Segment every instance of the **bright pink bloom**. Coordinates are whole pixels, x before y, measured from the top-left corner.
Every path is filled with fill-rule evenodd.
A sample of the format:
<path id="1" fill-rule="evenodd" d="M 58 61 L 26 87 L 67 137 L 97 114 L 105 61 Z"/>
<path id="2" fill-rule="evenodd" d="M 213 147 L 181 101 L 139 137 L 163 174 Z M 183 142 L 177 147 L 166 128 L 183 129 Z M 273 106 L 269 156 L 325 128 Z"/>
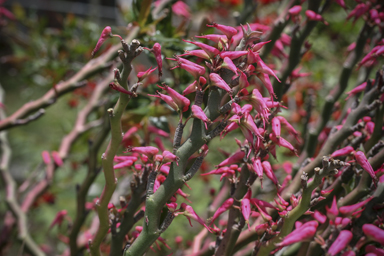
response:
<path id="1" fill-rule="evenodd" d="M 344 100 L 348 100 L 351 97 L 365 90 L 367 83 L 368 82 L 365 82 L 361 84 L 345 94 L 348 94 L 347 98 Z"/>
<path id="2" fill-rule="evenodd" d="M 322 224 L 326 222 L 327 218 L 327 217 L 320 212 L 316 210 L 315 211 L 312 215 L 314 218 L 315 219 Z"/>
<path id="3" fill-rule="evenodd" d="M 245 220 L 248 225 L 248 228 L 250 231 L 249 218 L 251 214 L 251 209 L 250 200 L 247 198 L 243 198 L 241 201 L 241 212 Z"/>
<path id="4" fill-rule="evenodd" d="M 264 172 L 269 179 L 277 186 L 278 184 L 278 180 L 274 172 L 273 171 L 271 166 L 269 162 L 268 161 L 264 161 L 263 160 L 262 165 Z"/>
<path id="5" fill-rule="evenodd" d="M 230 39 L 239 32 L 235 28 L 228 26 L 222 25 L 215 23 L 211 24 L 213 25 L 209 25 L 207 24 L 208 27 L 214 27 L 218 29 L 224 33 L 227 37 L 229 39 Z"/>
<path id="6" fill-rule="evenodd" d="M 49 228 L 50 229 L 51 229 L 56 225 L 62 226 L 61 225 L 67 214 L 67 210 L 62 210 L 60 211 L 56 214 L 56 215 Z"/>
<path id="7" fill-rule="evenodd" d="M 340 207 L 339 210 L 340 213 L 346 215 L 350 215 L 357 210 L 362 207 L 366 205 L 373 197 L 370 197 L 363 201 L 352 205 Z"/>
<path id="8" fill-rule="evenodd" d="M 48 151 L 43 151 L 42 154 L 41 152 L 42 158 L 45 164 L 47 165 L 51 164 L 51 157 Z"/>
<path id="9" fill-rule="evenodd" d="M 187 63 L 186 62 L 184 59 L 180 58 L 178 60 L 177 58 L 178 66 L 173 67 L 171 70 L 175 69 L 175 68 L 179 67 L 185 70 L 197 79 L 200 76 L 204 75 L 206 70 L 205 69 L 205 68 L 201 66 L 194 63 L 193 64 Z"/>
<path id="10" fill-rule="evenodd" d="M 354 148 L 350 146 L 346 146 L 348 147 L 345 147 L 341 149 L 337 150 L 331 154 L 331 157 L 334 158 L 336 157 L 349 155 L 350 153 L 354 151 Z"/>
<path id="11" fill-rule="evenodd" d="M 255 56 L 256 62 L 257 64 L 256 71 L 259 72 L 270 75 L 274 76 L 279 82 L 281 82 L 272 69 L 265 64 L 260 57 L 259 54 L 254 54 Z"/>
<path id="12" fill-rule="evenodd" d="M 239 84 L 239 91 L 249 86 L 249 84 L 248 79 L 245 73 L 239 70 L 240 71 Z"/>
<path id="13" fill-rule="evenodd" d="M 164 87 L 157 85 L 158 87 L 166 91 L 168 94 L 183 112 L 187 111 L 189 107 L 190 103 L 189 99 L 188 99 L 177 92 L 175 90 L 164 84 L 163 85 Z"/>
<path id="14" fill-rule="evenodd" d="M 127 90 L 120 85 L 113 82 L 112 81 L 109 85 L 110 88 L 114 90 L 119 91 L 121 93 L 123 93 L 131 96 L 135 94 L 133 93 L 132 92 Z"/>
<path id="15" fill-rule="evenodd" d="M 237 151 L 229 157 L 223 161 L 218 165 L 215 167 L 222 167 L 226 165 L 230 165 L 232 164 L 239 163 L 243 162 L 243 159 L 245 155 L 245 152 L 243 151 Z"/>
<path id="16" fill-rule="evenodd" d="M 296 5 L 294 6 L 288 10 L 288 12 L 289 14 L 294 16 L 295 15 L 301 14 L 300 13 L 302 9 L 302 6 L 298 5 Z"/>
<path id="17" fill-rule="evenodd" d="M 223 60 L 226 57 L 230 58 L 232 60 L 236 59 L 242 56 L 247 55 L 248 51 L 225 51 L 220 53 L 220 56 Z"/>
<path id="18" fill-rule="evenodd" d="M 367 3 L 363 3 L 356 5 L 355 9 L 354 9 L 348 14 L 347 19 L 347 20 L 351 18 L 352 17 L 354 17 L 354 19 L 353 23 L 359 18 L 367 12 L 368 12 L 371 7 L 370 3 L 369 2 Z"/>
<path id="19" fill-rule="evenodd" d="M 327 215 L 330 220 L 335 220 L 338 215 L 339 211 L 337 205 L 336 196 L 334 196 L 331 208 L 330 209 L 327 205 L 326 207 Z"/>
<path id="20" fill-rule="evenodd" d="M 259 177 L 261 184 L 262 187 L 263 172 L 263 168 L 261 162 L 259 158 L 255 159 L 252 160 L 252 165 L 253 169 L 258 177 Z"/>
<path id="21" fill-rule="evenodd" d="M 188 86 L 187 87 L 183 92 L 183 95 L 186 95 L 194 92 L 197 91 L 198 87 L 198 84 L 196 79 L 193 83 Z"/>
<path id="22" fill-rule="evenodd" d="M 357 162 L 364 170 L 368 172 L 368 173 L 371 177 L 376 184 L 378 180 L 373 169 L 371 165 L 368 161 L 364 153 L 360 151 L 356 151 L 354 155 Z"/>
<path id="23" fill-rule="evenodd" d="M 284 147 L 290 150 L 297 155 L 297 151 L 296 150 L 292 145 L 293 144 L 291 144 L 283 138 L 281 137 L 278 139 L 272 132 L 269 136 L 269 137 L 276 145 Z"/>
<path id="24" fill-rule="evenodd" d="M 210 40 L 216 43 L 219 43 L 223 41 L 226 42 L 228 41 L 228 38 L 224 35 L 211 34 L 207 35 L 201 36 L 196 36 L 194 37 L 201 38 L 202 38 Z"/>
<path id="25" fill-rule="evenodd" d="M 157 69 L 157 67 L 153 69 L 151 69 L 152 67 L 147 70 L 143 72 L 139 72 L 137 75 L 138 79 L 138 82 L 141 82 L 142 81 Z"/>
<path id="26" fill-rule="evenodd" d="M 257 89 L 254 89 L 251 95 L 240 97 L 240 100 L 244 99 L 250 102 L 250 103 L 261 116 L 262 118 L 263 116 L 263 121 L 268 120 L 269 114 L 269 110 L 267 106 L 266 107 L 266 102 L 260 93 Z M 265 127 L 265 122 L 264 125 Z"/>
<path id="27" fill-rule="evenodd" d="M 234 64 L 230 58 L 226 57 L 225 57 L 221 66 L 223 68 L 229 69 L 230 70 L 236 74 L 237 75 L 238 75 L 237 71 L 237 67 Z"/>
<path id="28" fill-rule="evenodd" d="M 114 159 L 114 161 L 119 163 L 124 162 L 130 160 L 134 162 L 136 162 L 138 159 L 138 157 L 134 156 L 115 156 Z"/>
<path id="29" fill-rule="evenodd" d="M 199 119 L 203 121 L 205 125 L 206 129 L 208 129 L 207 127 L 207 123 L 209 124 L 213 122 L 206 116 L 204 112 L 201 108 L 202 107 L 196 106 L 198 105 L 193 105 L 192 108 L 192 112 L 194 117 Z"/>
<path id="30" fill-rule="evenodd" d="M 383 247 L 384 245 L 384 230 L 372 224 L 364 224 L 362 228 L 363 231 L 366 236 L 371 240 L 380 243 Z"/>
<path id="31" fill-rule="evenodd" d="M 322 22 L 326 25 L 328 25 L 328 24 L 320 14 L 318 14 L 311 10 L 307 10 L 305 13 L 309 20 L 318 21 Z"/>
<path id="32" fill-rule="evenodd" d="M 286 236 L 284 239 L 281 243 L 276 244 L 276 246 L 281 247 L 282 247 L 295 243 L 309 240 L 310 239 L 315 235 L 317 226 L 318 225 L 316 221 L 311 221 L 302 225 L 297 229 L 296 229 Z"/>
<path id="33" fill-rule="evenodd" d="M 223 174 L 230 173 L 228 174 L 232 175 L 236 173 L 228 167 L 222 167 L 211 171 L 210 172 L 201 174 L 201 176 L 211 175 L 212 174 Z"/>
<path id="34" fill-rule="evenodd" d="M 384 250 L 382 249 L 377 248 L 373 245 L 367 245 L 365 248 L 365 252 L 368 253 L 375 253 L 376 255 L 377 256 L 384 256 Z"/>
<path id="35" fill-rule="evenodd" d="M 157 154 L 159 150 L 155 147 L 151 146 L 146 146 L 148 147 L 130 147 L 126 150 L 129 152 L 143 154 L 147 155 L 148 157 L 152 157 L 156 155 Z"/>
<path id="36" fill-rule="evenodd" d="M 132 160 L 128 160 L 123 162 L 122 162 L 115 165 L 114 166 L 113 168 L 116 170 L 117 169 L 119 169 L 132 166 L 134 162 Z"/>
<path id="37" fill-rule="evenodd" d="M 233 204 L 234 200 L 233 198 L 230 198 L 225 201 L 224 202 L 218 209 L 214 214 L 212 218 L 210 220 L 210 225 L 212 225 L 215 220 L 224 212 L 231 208 Z"/>
<path id="38" fill-rule="evenodd" d="M 192 227 L 191 220 L 190 221 L 191 217 L 193 219 L 205 227 L 209 232 L 213 232 L 211 230 L 205 223 L 195 212 L 192 207 L 184 203 L 182 203 L 180 207 L 180 210 L 184 212 L 179 212 L 175 214 L 177 216 L 181 214 L 185 216 L 186 216 L 189 221 L 189 222 Z"/>
<path id="39" fill-rule="evenodd" d="M 63 165 L 63 161 L 58 152 L 57 151 L 53 151 L 52 150 L 51 155 L 56 165 L 60 167 L 61 166 Z"/>
<path id="40" fill-rule="evenodd" d="M 208 45 L 203 43 L 192 41 L 190 41 L 183 39 L 184 42 L 190 43 L 195 45 L 203 50 L 212 58 L 219 54 L 220 52 L 219 50 L 214 47 Z"/>
<path id="41" fill-rule="evenodd" d="M 251 48 L 253 52 L 257 52 L 266 44 L 272 41 L 270 39 L 269 41 L 261 42 L 258 43 L 253 45 Z"/>
<path id="42" fill-rule="evenodd" d="M 352 240 L 353 236 L 352 232 L 348 230 L 342 230 L 339 234 L 335 241 L 333 243 L 328 250 L 328 254 L 332 256 L 334 256 L 338 254 L 340 252 L 347 247 L 351 240 Z"/>
<path id="43" fill-rule="evenodd" d="M 118 35 L 114 35 L 113 36 L 112 31 L 110 26 L 108 26 L 104 28 L 98 41 L 94 49 L 91 54 L 92 56 L 93 57 L 99 49 L 106 39 L 110 38 L 108 37 L 116 36 L 120 38 L 120 40 L 124 40 Z"/>
<path id="44" fill-rule="evenodd" d="M 182 1 L 178 1 L 172 5 L 172 12 L 178 16 L 183 17 L 189 19 L 191 15 L 190 13 L 190 9 L 188 5 Z"/>
<path id="45" fill-rule="evenodd" d="M 280 120 L 276 117 L 274 117 L 271 121 L 272 131 L 279 140 L 281 133 L 281 127 Z"/>
<path id="46" fill-rule="evenodd" d="M 209 60 L 210 58 L 210 56 L 203 50 L 192 50 L 190 51 L 186 50 L 184 54 L 179 55 L 180 57 L 183 56 L 189 55 L 198 57 L 204 59 Z"/>
<path id="47" fill-rule="evenodd" d="M 335 0 L 335 2 L 343 8 L 346 9 L 346 6 L 344 0 Z"/>
<path id="48" fill-rule="evenodd" d="M 178 162 L 179 160 L 179 158 L 175 155 L 173 154 L 169 151 L 164 151 L 162 155 L 163 157 L 163 161 L 166 162 Z"/>
<path id="49" fill-rule="evenodd" d="M 229 86 L 219 75 L 215 73 L 211 73 L 209 76 L 212 84 L 214 86 L 216 86 L 222 89 L 231 94 L 232 93 L 232 89 Z"/>
<path id="50" fill-rule="evenodd" d="M 169 95 L 162 94 L 157 91 L 157 95 L 154 95 L 148 94 L 148 96 L 156 97 L 161 99 L 165 101 L 170 107 L 176 111 L 182 110 L 179 107 L 172 98 L 173 97 L 167 96 Z"/>

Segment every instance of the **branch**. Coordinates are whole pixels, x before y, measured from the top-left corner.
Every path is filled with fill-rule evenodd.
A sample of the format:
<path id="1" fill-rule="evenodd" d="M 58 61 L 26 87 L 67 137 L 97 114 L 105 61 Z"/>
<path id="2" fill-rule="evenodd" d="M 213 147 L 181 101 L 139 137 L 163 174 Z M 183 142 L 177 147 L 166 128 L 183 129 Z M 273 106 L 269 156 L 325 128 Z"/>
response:
<path id="1" fill-rule="evenodd" d="M 108 204 L 116 187 L 116 180 L 113 165 L 113 160 L 120 145 L 122 140 L 121 118 L 130 99 L 130 96 L 121 92 L 119 98 L 114 108 L 108 110 L 111 127 L 111 139 L 104 154 L 102 156 L 102 165 L 104 173 L 105 182 L 105 186 L 99 199 L 96 203 L 95 206 L 100 222 L 99 227 L 93 239 L 89 244 L 91 255 L 100 255 L 100 250 L 99 248 L 101 243 L 108 231 L 109 227 L 109 221 Z M 139 41 L 134 39 L 130 45 L 126 44 L 124 40 L 122 40 L 122 44 L 124 51 L 119 51 L 119 56 L 123 63 L 123 71 L 119 82 L 122 87 L 127 90 L 127 86 L 128 77 L 132 69 L 131 63 L 133 59 L 139 55 L 142 51 Z"/>
<path id="2" fill-rule="evenodd" d="M 64 81 L 56 85 L 51 89 L 42 97 L 34 101 L 29 102 L 25 104 L 10 116 L 0 121 L 0 131 L 11 128 L 18 125 L 20 121 L 26 123 L 37 119 L 31 118 L 24 119 L 25 117 L 49 106 L 56 102 L 57 98 L 82 86 L 86 84 L 84 80 L 93 75 L 110 66 L 110 61 L 117 56 L 116 51 L 121 48 L 121 45 L 114 45 L 109 50 L 99 57 L 91 60 L 80 70 L 76 74 L 66 81 Z M 131 33 L 136 34 L 134 33 L 138 31 L 138 27 L 133 27 Z"/>
<path id="3" fill-rule="evenodd" d="M 5 184 L 6 190 L 6 197 L 5 199 L 8 206 L 12 212 L 17 221 L 18 227 L 19 228 L 18 237 L 32 255 L 37 256 L 44 256 L 45 254 L 34 241 L 28 232 L 28 228 L 27 217 L 20 206 L 17 201 L 16 190 L 16 183 L 9 171 L 9 168 L 11 156 L 11 149 L 8 143 L 6 131 L 0 133 L 0 144 L 2 155 L 0 161 L 0 169 L 1 175 Z M 1 108 L 0 115 L 2 118 L 6 116 L 4 112 Z M 2 98 L 4 94 L 2 88 L 0 94 L 1 94 L 0 98 Z"/>
<path id="4" fill-rule="evenodd" d="M 325 99 L 325 103 L 318 121 L 316 125 L 316 129 L 309 132 L 308 138 L 305 147 L 306 157 L 312 157 L 315 151 L 317 144 L 317 140 L 319 135 L 326 125 L 330 118 L 333 112 L 332 110 L 334 105 L 343 93 L 347 87 L 349 79 L 355 66 L 360 59 L 363 53 L 364 47 L 374 27 L 370 26 L 368 22 L 366 22 L 363 27 L 356 41 L 356 46 L 353 52 L 351 52 L 344 63 L 337 86 L 332 90 L 332 94 L 328 95 Z"/>

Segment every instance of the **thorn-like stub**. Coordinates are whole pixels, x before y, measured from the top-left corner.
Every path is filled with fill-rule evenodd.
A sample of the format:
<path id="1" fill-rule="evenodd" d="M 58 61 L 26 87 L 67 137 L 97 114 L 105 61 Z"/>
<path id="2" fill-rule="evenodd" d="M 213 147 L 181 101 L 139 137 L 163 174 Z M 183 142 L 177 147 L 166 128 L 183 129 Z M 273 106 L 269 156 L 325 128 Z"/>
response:
<path id="1" fill-rule="evenodd" d="M 120 41 L 122 42 L 121 43 L 123 48 L 125 52 L 129 52 L 129 46 L 124 39 Z"/>
<path id="2" fill-rule="evenodd" d="M 301 176 L 301 185 L 304 191 L 307 187 L 308 177 L 308 174 L 305 172 L 303 172 L 303 174 Z"/>
<path id="3" fill-rule="evenodd" d="M 317 167 L 313 169 L 315 170 L 314 171 L 317 176 L 319 174 L 321 169 L 318 167 Z"/>
<path id="4" fill-rule="evenodd" d="M 114 117 L 114 109 L 113 108 L 109 108 L 107 111 L 110 117 Z"/>

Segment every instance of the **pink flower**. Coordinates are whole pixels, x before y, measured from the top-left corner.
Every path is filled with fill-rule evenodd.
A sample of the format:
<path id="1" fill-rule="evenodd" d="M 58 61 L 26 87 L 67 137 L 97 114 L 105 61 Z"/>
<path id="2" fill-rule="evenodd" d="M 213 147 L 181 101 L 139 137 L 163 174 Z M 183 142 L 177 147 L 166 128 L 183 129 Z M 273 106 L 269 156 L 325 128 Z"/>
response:
<path id="1" fill-rule="evenodd" d="M 332 256 L 334 256 L 336 255 L 348 246 L 349 242 L 352 240 L 353 236 L 352 232 L 348 230 L 342 230 L 339 234 L 335 241 L 333 243 L 328 250 L 328 254 Z"/>
<path id="2" fill-rule="evenodd" d="M 212 84 L 214 86 L 216 86 L 222 89 L 231 94 L 232 93 L 232 89 L 229 86 L 219 75 L 215 73 L 211 73 L 209 76 Z"/>
<path id="3" fill-rule="evenodd" d="M 219 54 L 220 52 L 219 50 L 214 47 L 208 45 L 203 43 L 193 41 L 190 41 L 183 39 L 184 42 L 190 43 L 195 45 L 203 50 L 212 58 Z"/>
<path id="4" fill-rule="evenodd" d="M 153 69 L 151 69 L 152 67 L 147 70 L 143 72 L 139 72 L 137 75 L 138 79 L 138 82 L 141 82 L 142 81 L 157 69 L 157 67 Z"/>
<path id="5" fill-rule="evenodd" d="M 174 100 L 173 101 L 172 97 L 168 96 L 169 95 L 162 94 L 157 91 L 157 95 L 154 95 L 148 94 L 148 96 L 156 97 L 161 99 L 165 101 L 170 107 L 176 111 L 177 111 L 181 110 Z"/>
<path id="6" fill-rule="evenodd" d="M 268 161 L 264 161 L 263 160 L 262 165 L 264 172 L 269 179 L 277 186 L 278 184 L 278 180 L 275 174 L 272 169 L 271 165 Z"/>
<path id="7" fill-rule="evenodd" d="M 215 220 L 224 212 L 231 208 L 233 204 L 234 200 L 233 198 L 230 198 L 225 201 L 224 202 L 218 209 L 214 214 L 212 218 L 210 220 L 210 225 L 212 225 Z"/>
<path id="8" fill-rule="evenodd" d="M 151 146 L 146 146 L 148 147 L 130 147 L 126 150 L 129 152 L 143 154 L 147 155 L 148 157 L 152 157 L 156 155 L 157 154 L 159 150 L 155 147 Z"/>
<path id="9" fill-rule="evenodd" d="M 367 83 L 368 82 L 365 82 L 361 84 L 345 94 L 348 94 L 348 97 L 344 100 L 348 100 L 351 97 L 365 90 Z"/>
<path id="10" fill-rule="evenodd" d="M 254 54 L 255 56 L 256 61 L 257 65 L 256 71 L 260 72 L 265 74 L 274 76 L 279 82 L 281 82 L 272 69 L 265 64 L 260 57 L 259 54 Z"/>
<path id="11" fill-rule="evenodd" d="M 218 29 L 224 33 L 227 37 L 229 39 L 230 39 L 239 32 L 235 28 L 228 26 L 222 25 L 215 23 L 211 24 L 213 25 L 209 25 L 207 24 L 208 27 L 214 27 Z"/>
<path id="12" fill-rule="evenodd" d="M 315 211 L 312 215 L 314 218 L 315 219 L 322 224 L 326 222 L 327 218 L 327 217 L 320 212 L 316 210 Z"/>
<path id="13" fill-rule="evenodd" d="M 259 177 L 261 184 L 262 187 L 263 172 L 263 168 L 261 162 L 259 158 L 255 158 L 257 159 L 252 159 L 252 165 L 253 169 L 258 177 Z"/>
<path id="14" fill-rule="evenodd" d="M 296 15 L 300 14 L 300 13 L 302 9 L 303 8 L 299 5 L 296 5 L 294 6 L 288 10 L 288 13 L 291 15 Z"/>
<path id="15" fill-rule="evenodd" d="M 315 235 L 316 231 L 317 225 L 311 223 L 310 225 L 306 223 L 307 224 L 304 224 L 299 228 L 293 231 L 288 235 L 287 235 L 281 243 L 276 244 L 276 246 L 281 247 L 282 247 L 295 243 L 309 240 L 310 239 Z"/>
<path id="16" fill-rule="evenodd" d="M 117 164 L 112 168 L 116 169 L 114 170 L 119 169 L 132 166 L 134 162 L 132 160 L 128 160 Z"/>
<path id="17" fill-rule="evenodd" d="M 269 136 L 269 137 L 276 145 L 284 147 L 290 150 L 297 156 L 297 150 L 287 141 L 283 138 L 282 137 L 278 138 L 274 135 L 276 134 L 271 133 Z"/>
<path id="18" fill-rule="evenodd" d="M 384 230 L 372 224 L 364 224 L 362 228 L 363 231 L 366 236 L 371 240 L 380 243 L 383 247 L 384 245 Z"/>
<path id="19" fill-rule="evenodd" d="M 359 151 L 356 151 L 354 155 L 357 162 L 364 170 L 368 172 L 368 173 L 371 177 L 374 182 L 377 183 L 378 180 L 373 169 L 371 165 L 368 161 L 366 157 L 363 152 Z"/>
<path id="20" fill-rule="evenodd" d="M 110 88 L 114 90 L 119 91 L 121 93 L 123 93 L 131 96 L 135 94 L 127 90 L 120 85 L 113 82 L 112 81 L 109 85 Z"/>
<path id="21" fill-rule="evenodd" d="M 192 207 L 184 203 L 182 203 L 179 210 L 184 212 L 179 212 L 174 215 L 177 216 L 181 214 L 185 216 L 188 219 L 191 226 L 192 228 L 191 219 L 193 219 L 205 227 L 208 231 L 212 233 L 211 229 L 207 226 L 203 220 L 196 214 Z"/>
<path id="22" fill-rule="evenodd" d="M 248 225 L 248 228 L 250 231 L 249 218 L 251 214 L 251 209 L 250 200 L 247 198 L 243 198 L 241 201 L 241 212 L 245 220 Z"/>
<path id="23" fill-rule="evenodd" d="M 209 60 L 210 58 L 210 56 L 203 50 L 194 50 L 188 51 L 187 49 L 184 54 L 179 55 L 180 57 L 183 56 L 190 55 L 198 57 L 204 59 Z"/>
<path id="24" fill-rule="evenodd" d="M 98 41 L 94 49 L 91 54 L 92 56 L 93 57 L 107 38 L 114 36 L 116 36 L 120 38 L 122 40 L 121 36 L 117 35 L 113 35 L 112 32 L 111 28 L 112 27 L 108 26 L 104 28 Z"/>
<path id="25" fill-rule="evenodd" d="M 50 229 L 51 229 L 56 225 L 62 226 L 61 225 L 67 214 L 67 210 L 62 210 L 60 211 L 56 214 L 56 215 L 49 228 Z"/>
<path id="26" fill-rule="evenodd" d="M 51 164 L 51 157 L 48 151 L 43 151 L 42 154 L 41 152 L 42 158 L 45 164 L 47 165 Z"/>
<path id="27" fill-rule="evenodd" d="M 202 107 L 196 106 L 198 105 L 193 105 L 192 108 L 192 112 L 194 117 L 199 119 L 203 121 L 205 125 L 206 129 L 208 129 L 207 127 L 207 123 L 209 124 L 213 122 L 206 116 L 204 112 L 201 108 Z"/>
<path id="28" fill-rule="evenodd" d="M 51 155 L 56 165 L 60 167 L 61 166 L 63 165 L 63 161 L 58 152 L 57 151 L 53 151 L 52 150 Z"/>
<path id="29" fill-rule="evenodd" d="M 192 63 L 184 59 L 180 58 L 176 59 L 178 63 L 178 66 L 176 66 L 170 69 L 172 70 L 178 67 L 179 67 L 185 70 L 195 77 L 195 79 L 198 79 L 198 77 L 204 75 L 205 73 L 205 68 L 201 66 L 194 63 Z"/>
<path id="30" fill-rule="evenodd" d="M 226 57 L 225 57 L 221 66 L 223 68 L 229 69 L 230 70 L 236 74 L 237 75 L 238 75 L 237 71 L 237 67 L 234 64 L 230 58 Z"/>
<path id="31" fill-rule="evenodd" d="M 177 162 L 179 161 L 179 157 L 178 157 L 170 152 L 168 151 L 164 151 L 162 155 L 163 157 L 163 161 L 166 162 Z M 178 166 L 178 163 L 177 164 Z"/>
<path id="32" fill-rule="evenodd" d="M 196 79 L 193 83 L 188 86 L 187 87 L 183 92 L 183 95 L 186 95 L 194 92 L 197 91 L 198 87 L 197 85 L 197 81 Z"/>
<path id="33" fill-rule="evenodd" d="M 373 197 L 370 197 L 365 200 L 361 202 L 352 205 L 346 206 L 344 206 L 339 208 L 339 212 L 344 215 L 350 215 L 357 210 L 362 207 L 366 205 Z"/>
<path id="34" fill-rule="evenodd" d="M 270 39 L 269 41 L 261 42 L 258 43 L 253 45 L 251 48 L 253 52 L 257 52 L 266 44 L 272 41 Z"/>
<path id="35" fill-rule="evenodd" d="M 220 56 L 223 60 L 226 57 L 230 58 L 232 60 L 236 59 L 242 56 L 247 55 L 248 51 L 225 51 L 221 53 L 220 52 Z"/>
<path id="36" fill-rule="evenodd" d="M 226 42 L 228 41 L 228 38 L 224 35 L 211 34 L 207 35 L 201 36 L 196 36 L 194 37 L 201 38 L 202 38 L 210 40 L 216 43 L 219 43 L 223 41 Z"/>
<path id="37" fill-rule="evenodd" d="M 244 72 L 240 71 L 239 84 L 239 91 L 249 86 L 249 84 L 246 74 Z"/>
<path id="38" fill-rule="evenodd" d="M 365 248 L 365 252 L 368 253 L 374 253 L 378 256 L 384 256 L 384 250 L 382 249 L 377 248 L 373 245 L 367 245 Z"/>
<path id="39" fill-rule="evenodd" d="M 188 99 L 177 92 L 168 86 L 164 84 L 163 85 L 164 87 L 157 85 L 158 87 L 166 91 L 169 95 L 182 111 L 183 112 L 187 111 L 189 107 L 190 103 L 189 99 Z"/>
<path id="40" fill-rule="evenodd" d="M 177 1 L 176 3 L 172 5 L 172 9 L 173 13 L 174 13 L 178 16 L 185 17 L 183 18 L 189 19 L 191 15 L 190 13 L 190 9 L 188 5 L 182 1 Z"/>
<path id="41" fill-rule="evenodd" d="M 328 24 L 320 14 L 318 14 L 311 10 L 307 10 L 305 13 L 309 20 L 318 21 L 322 22 L 326 25 L 328 25 Z"/>
<path id="42" fill-rule="evenodd" d="M 336 196 L 334 196 L 331 208 L 330 208 L 327 206 L 325 207 L 327 212 L 327 215 L 330 220 L 335 220 L 338 215 L 339 211 L 337 205 Z"/>
<path id="43" fill-rule="evenodd" d="M 336 157 L 349 155 L 350 153 L 354 151 L 354 148 L 350 146 L 346 146 L 348 147 L 345 147 L 341 149 L 337 150 L 331 154 L 331 157 L 334 158 Z"/>
<path id="44" fill-rule="evenodd" d="M 232 164 L 239 163 L 243 162 L 243 159 L 245 155 L 245 152 L 243 151 L 238 151 L 223 161 L 218 165 L 215 167 L 222 167 L 226 165 L 230 165 Z"/>
<path id="45" fill-rule="evenodd" d="M 211 175 L 212 174 L 223 174 L 230 173 L 228 174 L 232 175 L 236 173 L 228 167 L 222 167 L 211 171 L 210 172 L 201 174 L 201 176 Z"/>
<path id="46" fill-rule="evenodd" d="M 271 122 L 272 127 L 272 131 L 279 140 L 281 132 L 281 127 L 280 120 L 276 117 L 274 117 Z"/>

